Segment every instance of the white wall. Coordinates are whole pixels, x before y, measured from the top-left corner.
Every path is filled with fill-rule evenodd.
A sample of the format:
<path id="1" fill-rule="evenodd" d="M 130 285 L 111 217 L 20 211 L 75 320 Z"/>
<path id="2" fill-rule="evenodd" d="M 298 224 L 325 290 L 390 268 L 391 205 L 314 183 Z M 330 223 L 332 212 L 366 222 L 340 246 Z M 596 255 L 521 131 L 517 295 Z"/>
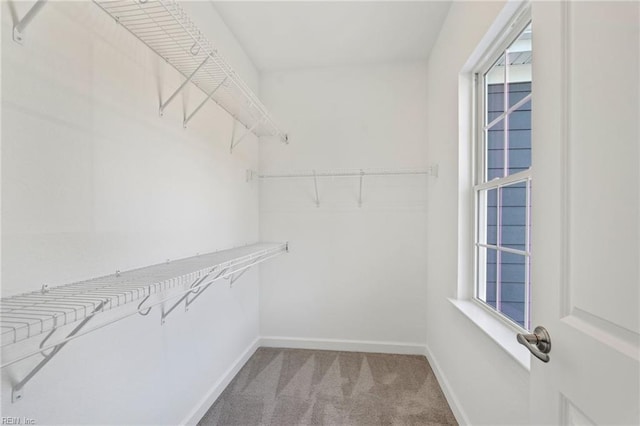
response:
<path id="1" fill-rule="evenodd" d="M 179 96 L 159 118 L 158 97 L 166 98 L 182 82 L 176 72 L 90 2 L 49 2 L 27 29 L 23 47 L 11 41 L 11 3 L 2 1 L 2 297 L 39 289 L 44 282 L 52 286 L 152 264 L 258 241 L 258 182 L 245 183 L 245 170 L 258 167 L 258 147 L 254 137 L 247 138 L 231 156 L 229 152 L 232 124 L 230 116 L 210 102 L 192 121 L 187 131 L 181 128 L 183 101 Z M 147 317 L 133 317 L 68 344 L 25 388 L 24 401 L 10 404 L 10 384 L 20 380 L 40 359 L 32 358 L 2 371 L 2 416 L 27 416 L 42 424 L 175 424 L 182 421 L 258 336 L 258 273 L 253 269 L 231 288 L 222 282 L 209 289 L 187 314 L 178 308 L 161 327 L 157 308 Z M 257 89 L 258 73 L 208 1 L 184 6 L 252 88 Z M 189 110 L 196 107 L 203 95 L 191 87 L 183 98 Z M 12 3 L 22 17 L 30 3 Z"/>
<path id="2" fill-rule="evenodd" d="M 290 253 L 261 267 L 261 335 L 275 340 L 275 344 L 399 351 L 420 351 L 425 342 L 426 296 L 424 279 L 426 274 L 426 176 L 365 177 L 363 184 L 363 206 L 358 208 L 359 180 L 352 178 L 321 179 L 318 183 L 320 207 L 316 207 L 313 179 L 261 180 L 260 233 L 263 240 L 290 240 Z M 307 172 L 313 170 L 426 167 L 426 63 L 316 69 L 265 73 L 261 81 L 262 96 L 276 117 L 281 117 L 291 140 L 290 146 L 262 144 L 260 155 L 261 171 L 266 172 Z"/>
<path id="3" fill-rule="evenodd" d="M 428 69 L 428 157 L 431 162 L 439 164 L 439 179 L 430 181 L 428 204 L 428 237 L 426 260 L 428 295 L 425 311 L 427 315 L 427 343 L 432 360 L 444 378 L 451 397 L 463 414 L 459 420 L 477 424 L 512 424 L 527 423 L 529 418 L 529 373 L 447 300 L 460 295 L 458 286 L 467 287 L 471 276 L 468 263 L 459 263 L 460 244 L 466 244 L 469 231 L 466 212 L 471 206 L 469 188 L 464 181 L 469 175 L 467 158 L 461 149 L 465 126 L 460 124 L 460 114 L 467 114 L 466 93 L 460 92 L 463 79 L 458 78 L 464 66 L 504 6 L 505 2 L 454 2 L 429 60 Z"/>

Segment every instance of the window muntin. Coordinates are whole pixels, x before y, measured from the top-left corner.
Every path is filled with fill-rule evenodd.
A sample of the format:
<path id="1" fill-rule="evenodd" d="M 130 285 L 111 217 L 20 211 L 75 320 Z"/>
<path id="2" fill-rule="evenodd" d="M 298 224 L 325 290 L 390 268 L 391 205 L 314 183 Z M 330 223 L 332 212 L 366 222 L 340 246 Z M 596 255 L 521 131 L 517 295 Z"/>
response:
<path id="1" fill-rule="evenodd" d="M 476 298 L 522 328 L 530 329 L 530 272 L 531 252 L 530 248 L 531 138 L 531 65 L 532 61 L 531 26 L 530 21 L 504 50 L 495 52 L 496 60 L 483 70 L 477 73 L 477 91 L 479 122 L 477 148 L 478 174 L 475 187 L 476 209 Z"/>

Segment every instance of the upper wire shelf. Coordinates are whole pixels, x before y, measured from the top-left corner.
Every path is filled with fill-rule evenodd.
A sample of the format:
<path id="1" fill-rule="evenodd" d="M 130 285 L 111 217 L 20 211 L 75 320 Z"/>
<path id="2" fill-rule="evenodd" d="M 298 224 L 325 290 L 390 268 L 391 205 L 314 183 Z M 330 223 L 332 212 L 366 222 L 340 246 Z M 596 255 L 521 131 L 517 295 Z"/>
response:
<path id="1" fill-rule="evenodd" d="M 248 268 L 287 251 L 288 247 L 286 243 L 260 243 L 251 245 L 182 259 L 102 277 L 41 290 L 0 299 L 0 312 L 1 346 L 6 346 L 39 335 L 50 332 L 59 327 L 86 319 L 97 313 L 142 300 L 154 294 L 162 293 L 171 289 L 192 289 L 203 283 L 213 272 L 217 271 L 216 277 L 208 280 L 212 281 L 222 278 L 228 278 L 235 273 L 242 273 Z"/>
<path id="2" fill-rule="evenodd" d="M 213 100 L 256 136 L 275 136 L 287 143 L 287 135 L 278 128 L 262 103 L 197 27 L 178 3 L 174 0 L 92 0 L 101 8 L 132 34 L 140 40 L 186 78 L 185 83 L 191 80 L 208 98 Z"/>

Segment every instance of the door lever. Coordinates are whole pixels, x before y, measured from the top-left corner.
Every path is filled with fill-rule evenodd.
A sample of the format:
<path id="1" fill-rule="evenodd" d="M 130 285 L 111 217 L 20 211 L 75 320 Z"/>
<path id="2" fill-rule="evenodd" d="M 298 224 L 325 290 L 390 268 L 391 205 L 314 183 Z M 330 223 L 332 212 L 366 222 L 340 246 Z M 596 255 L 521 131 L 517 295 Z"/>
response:
<path id="1" fill-rule="evenodd" d="M 551 349 L 551 341 L 550 336 L 546 329 L 541 326 L 537 326 L 534 330 L 534 334 L 517 334 L 517 341 L 529 349 L 530 352 L 539 359 L 544 362 L 549 362 L 550 358 L 548 354 Z"/>

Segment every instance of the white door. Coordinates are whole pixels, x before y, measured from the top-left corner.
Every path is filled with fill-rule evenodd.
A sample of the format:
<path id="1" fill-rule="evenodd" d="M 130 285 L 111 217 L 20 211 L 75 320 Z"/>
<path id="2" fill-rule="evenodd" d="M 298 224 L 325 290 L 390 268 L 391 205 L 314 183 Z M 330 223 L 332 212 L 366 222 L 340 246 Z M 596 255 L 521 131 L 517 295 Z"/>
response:
<path id="1" fill-rule="evenodd" d="M 531 358 L 531 424 L 640 424 L 640 276 L 639 272 L 640 258 L 640 106 L 640 3 L 636 1 L 620 2 L 597 2 L 534 2 L 532 6 L 534 63 L 533 116 L 532 262 L 532 325 L 545 326 L 551 337 L 550 363 Z"/>

